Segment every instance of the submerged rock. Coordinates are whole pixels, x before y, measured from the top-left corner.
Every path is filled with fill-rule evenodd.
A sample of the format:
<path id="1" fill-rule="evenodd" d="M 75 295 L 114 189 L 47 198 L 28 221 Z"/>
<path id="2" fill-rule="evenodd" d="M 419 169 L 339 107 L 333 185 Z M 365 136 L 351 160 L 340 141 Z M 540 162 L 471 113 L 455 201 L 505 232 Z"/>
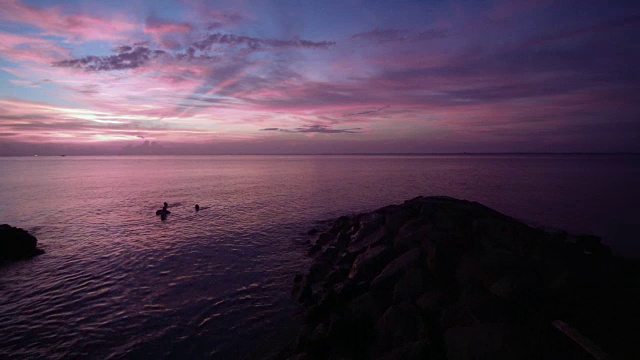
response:
<path id="1" fill-rule="evenodd" d="M 305 331 L 301 331 L 297 344 L 289 355 L 293 358 L 328 359 L 359 359 L 380 358 L 391 359 L 446 358 L 465 359 L 488 358 L 565 358 L 585 355 L 571 341 L 549 326 L 554 319 L 569 319 L 613 355 L 634 358 L 639 354 L 629 336 L 613 335 L 609 329 L 632 327 L 639 314 L 636 303 L 640 303 L 640 262 L 613 257 L 609 248 L 593 235 L 574 236 L 533 228 L 478 203 L 444 197 L 418 197 L 397 205 L 391 205 L 369 213 L 340 217 L 327 232 L 320 232 L 309 254 L 315 258 L 307 274 L 296 277 L 292 295 L 307 307 Z"/>
<path id="2" fill-rule="evenodd" d="M 13 227 L 7 224 L 2 224 L 0 227 L 0 260 L 17 260 L 29 258 L 44 252 L 37 248 L 37 239 L 26 231 L 20 228 Z"/>

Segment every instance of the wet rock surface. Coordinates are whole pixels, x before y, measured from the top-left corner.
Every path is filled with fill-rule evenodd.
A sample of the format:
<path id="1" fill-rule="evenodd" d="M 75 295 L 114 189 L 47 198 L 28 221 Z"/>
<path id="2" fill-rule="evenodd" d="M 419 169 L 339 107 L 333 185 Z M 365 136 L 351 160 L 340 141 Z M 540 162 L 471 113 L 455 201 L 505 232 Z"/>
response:
<path id="1" fill-rule="evenodd" d="M 614 358 L 640 358 L 640 352 L 634 346 L 634 334 L 626 329 L 634 328 L 638 318 L 640 267 L 637 260 L 613 257 L 609 248 L 593 236 L 576 236 L 536 229 L 477 203 L 445 197 L 418 197 L 402 204 L 384 207 L 373 212 L 338 218 L 327 231 L 312 232 L 316 240 L 308 253 L 315 258 L 308 272 L 296 275 L 292 294 L 305 308 L 305 324 L 294 344 L 280 354 L 283 359 L 490 359 L 594 358 L 586 350 L 552 327 L 550 322 L 560 319 L 570 324 Z"/>
<path id="2" fill-rule="evenodd" d="M 20 228 L 13 227 L 7 224 L 0 224 L 0 261 L 8 261 L 26 259 L 42 253 L 44 252 L 37 248 L 37 239 L 26 231 Z"/>

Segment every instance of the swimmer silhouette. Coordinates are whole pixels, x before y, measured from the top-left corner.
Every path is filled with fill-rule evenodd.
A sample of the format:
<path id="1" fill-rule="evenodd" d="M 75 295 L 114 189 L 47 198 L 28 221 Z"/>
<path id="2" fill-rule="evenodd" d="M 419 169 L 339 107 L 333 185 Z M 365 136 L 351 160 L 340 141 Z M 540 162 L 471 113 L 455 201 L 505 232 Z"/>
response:
<path id="1" fill-rule="evenodd" d="M 200 209 L 200 207 L 197 203 L 195 206 L 195 210 L 197 213 Z"/>
<path id="2" fill-rule="evenodd" d="M 160 215 L 163 219 L 167 217 L 165 216 L 171 213 L 168 209 L 167 211 L 168 204 L 165 202 L 164 201 L 164 205 L 162 209 L 156 211 L 156 215 Z"/>

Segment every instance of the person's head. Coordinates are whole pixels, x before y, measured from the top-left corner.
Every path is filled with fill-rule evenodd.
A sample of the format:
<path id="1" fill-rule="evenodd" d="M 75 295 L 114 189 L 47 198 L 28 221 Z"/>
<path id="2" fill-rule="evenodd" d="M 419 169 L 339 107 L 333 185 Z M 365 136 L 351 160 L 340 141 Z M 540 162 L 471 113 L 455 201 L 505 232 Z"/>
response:
<path id="1" fill-rule="evenodd" d="M 199 206 L 197 203 L 195 206 L 196 211 L 198 211 L 200 207 Z"/>
<path id="2" fill-rule="evenodd" d="M 168 207 L 168 203 L 166 202 L 164 202 L 163 207 L 166 208 Z"/>

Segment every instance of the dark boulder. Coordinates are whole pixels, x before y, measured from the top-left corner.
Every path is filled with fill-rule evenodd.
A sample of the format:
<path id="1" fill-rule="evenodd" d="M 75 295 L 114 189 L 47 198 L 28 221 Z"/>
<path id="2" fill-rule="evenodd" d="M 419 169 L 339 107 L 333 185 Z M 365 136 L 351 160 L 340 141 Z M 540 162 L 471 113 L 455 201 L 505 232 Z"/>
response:
<path id="1" fill-rule="evenodd" d="M 29 258 L 44 252 L 37 248 L 37 239 L 26 231 L 20 228 L 13 227 L 3 223 L 0 227 L 0 260 L 17 260 Z"/>
<path id="2" fill-rule="evenodd" d="M 401 276 L 404 270 L 413 266 L 420 258 L 421 252 L 419 248 L 415 248 L 404 253 L 393 260 L 384 268 L 378 276 L 374 278 L 371 284 L 374 287 L 383 285 L 394 281 Z"/>
<path id="3" fill-rule="evenodd" d="M 424 282 L 422 273 L 421 269 L 417 268 L 412 268 L 414 269 L 407 270 L 401 279 L 397 281 L 394 288 L 393 297 L 393 302 L 397 303 L 401 302 L 405 300 L 414 300 L 421 294 L 423 290 Z"/>
<path id="4" fill-rule="evenodd" d="M 371 280 L 374 276 L 378 274 L 385 265 L 385 260 L 388 256 L 387 246 L 379 245 L 369 249 L 369 250 L 357 256 L 353 263 L 348 276 L 349 279 L 353 279 L 360 280 L 360 279 Z"/>
<path id="5" fill-rule="evenodd" d="M 445 334 L 445 341 L 447 349 L 447 357 L 452 360 L 481 359 L 510 358 L 505 356 L 505 340 L 508 330 L 504 324 L 496 323 L 467 326 L 454 327 L 447 330 Z"/>
<path id="6" fill-rule="evenodd" d="M 573 355 L 582 351 L 550 326 L 552 319 L 565 319 L 587 334 L 615 358 L 639 358 L 632 332 L 611 331 L 635 326 L 640 298 L 640 261 L 626 261 L 611 255 L 611 250 L 596 237 L 586 235 L 576 236 L 534 228 L 477 203 L 445 197 L 419 197 L 398 205 L 388 206 L 373 212 L 338 218 L 329 230 L 318 234 L 318 240 L 311 251 L 314 259 L 306 274 L 295 277 L 292 295 L 306 306 L 305 326 L 291 355 L 313 359 L 383 359 L 560 358 L 581 358 Z"/>
<path id="7" fill-rule="evenodd" d="M 408 342 L 416 341 L 418 336 L 418 317 L 416 316 L 418 309 L 408 301 L 403 303 L 389 307 L 380 318 L 377 323 L 378 337 L 379 341 L 377 345 L 381 351 L 386 351 L 397 347 L 402 346 Z"/>

